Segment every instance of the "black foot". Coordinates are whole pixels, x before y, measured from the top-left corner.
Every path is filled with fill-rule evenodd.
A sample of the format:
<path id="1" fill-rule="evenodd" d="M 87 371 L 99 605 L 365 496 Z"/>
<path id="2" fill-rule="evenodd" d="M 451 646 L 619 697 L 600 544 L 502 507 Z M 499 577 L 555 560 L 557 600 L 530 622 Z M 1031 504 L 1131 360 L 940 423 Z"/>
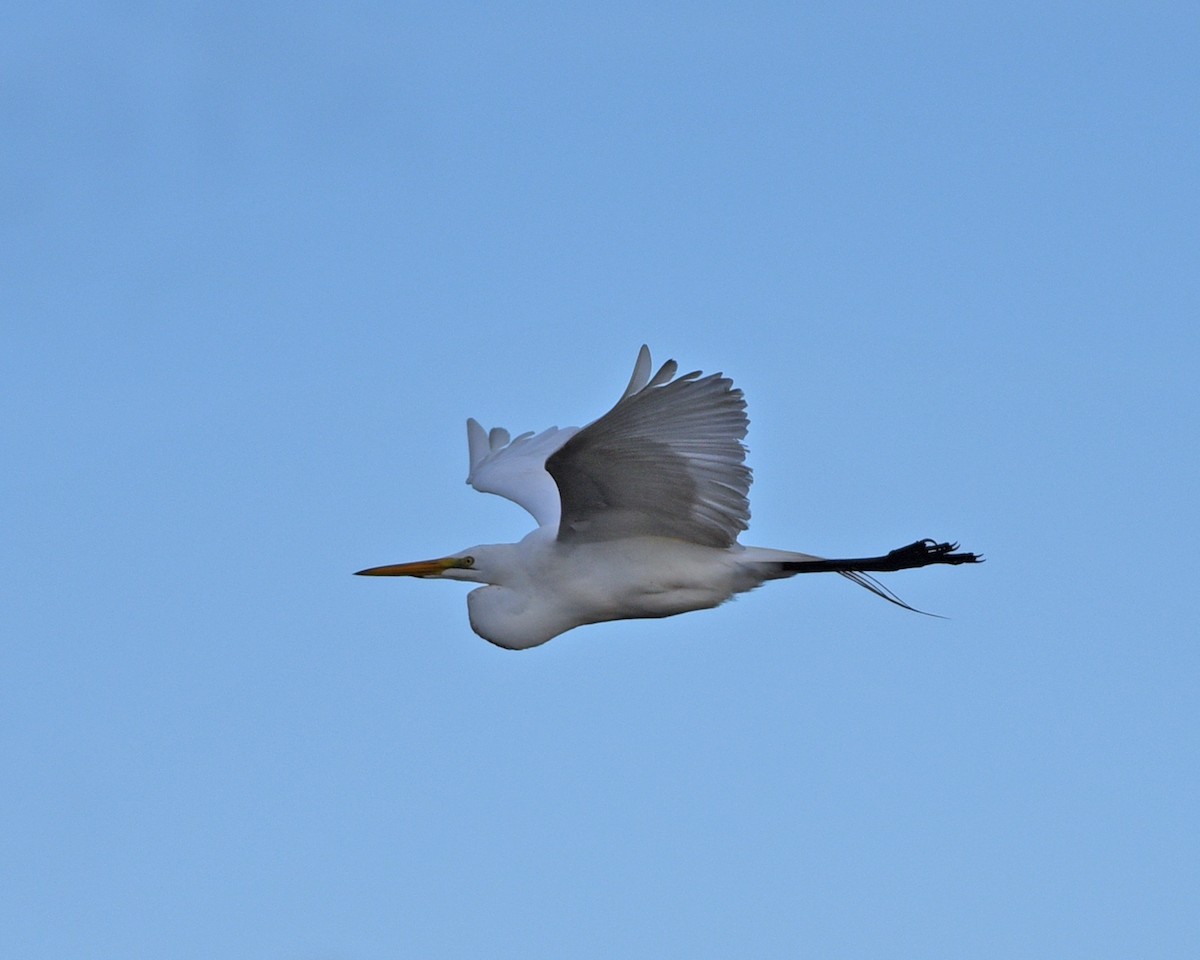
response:
<path id="1" fill-rule="evenodd" d="M 931 539 L 927 538 L 891 551 L 886 556 L 885 560 L 894 562 L 897 566 L 886 568 L 896 570 L 941 563 L 957 565 L 957 564 L 983 562 L 983 557 L 971 552 L 954 553 L 960 545 L 956 543 L 939 543 Z"/>

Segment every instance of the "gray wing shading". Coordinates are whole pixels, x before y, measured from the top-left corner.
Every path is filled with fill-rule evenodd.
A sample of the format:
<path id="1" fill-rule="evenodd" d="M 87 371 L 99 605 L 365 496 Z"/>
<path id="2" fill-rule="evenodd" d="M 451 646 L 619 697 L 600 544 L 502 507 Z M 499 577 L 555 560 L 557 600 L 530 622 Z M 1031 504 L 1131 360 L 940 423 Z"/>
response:
<path id="1" fill-rule="evenodd" d="M 565 542 L 601 541 L 638 536 L 666 537 L 714 547 L 729 547 L 748 525 L 751 472 L 744 464 L 748 422 L 742 392 L 720 374 L 688 373 L 673 380 L 678 364 L 669 360 L 651 379 L 649 351 L 643 346 L 628 389 L 612 410 L 579 431 L 550 456 L 544 466 L 557 485 L 562 503 L 558 539 Z"/>
<path id="2" fill-rule="evenodd" d="M 488 432 L 473 418 L 467 424 L 470 466 L 467 482 L 478 491 L 500 495 L 522 506 L 535 518 L 540 526 L 558 526 L 560 516 L 559 490 L 545 468 L 546 459 L 577 432 L 578 428 L 551 428 L 536 434 L 529 432 L 512 439 L 506 430 L 497 427 Z"/>

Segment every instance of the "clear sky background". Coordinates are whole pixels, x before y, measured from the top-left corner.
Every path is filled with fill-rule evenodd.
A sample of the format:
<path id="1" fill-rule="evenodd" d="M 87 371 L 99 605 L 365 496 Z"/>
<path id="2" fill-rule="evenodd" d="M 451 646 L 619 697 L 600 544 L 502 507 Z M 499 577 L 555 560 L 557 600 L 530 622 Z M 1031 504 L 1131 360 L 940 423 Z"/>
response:
<path id="1" fill-rule="evenodd" d="M 1200 16 L 1194 3 L 578 4 L 131 2 L 11 6 L 0 25 L 3 586 L 0 590 L 0 948 L 22 960 L 727 957 L 1115 958 L 1200 956 L 1200 709 L 1195 573 L 1200 266 Z M 643 341 L 662 359 L 732 376 L 749 399 L 754 544 L 836 555 L 875 553 L 930 535 L 987 554 L 986 565 L 895 574 L 886 583 L 944 621 L 908 614 L 828 575 L 771 584 L 713 612 L 585 627 L 523 654 L 495 649 L 469 631 L 462 584 L 352 578 L 352 570 L 522 537 L 532 524 L 519 508 L 466 487 L 465 418 L 519 430 L 588 422 L 617 399 Z"/>

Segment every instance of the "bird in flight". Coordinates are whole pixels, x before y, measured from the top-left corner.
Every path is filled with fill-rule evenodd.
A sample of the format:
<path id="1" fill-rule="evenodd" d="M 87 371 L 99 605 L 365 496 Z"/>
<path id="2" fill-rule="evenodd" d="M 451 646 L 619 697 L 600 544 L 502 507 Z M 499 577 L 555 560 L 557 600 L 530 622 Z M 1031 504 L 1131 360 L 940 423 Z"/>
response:
<path id="1" fill-rule="evenodd" d="M 958 544 L 924 539 L 873 558 L 828 559 L 802 553 L 742 545 L 736 539 L 748 527 L 751 472 L 744 464 L 748 422 L 743 395 L 723 374 L 677 373 L 673 359 L 653 374 L 649 349 L 642 345 L 630 382 L 614 408 L 583 428 L 553 428 L 512 438 L 502 427 L 486 431 L 474 418 L 467 421 L 470 468 L 467 480 L 477 491 L 497 494 L 521 505 L 539 526 L 518 543 L 475 546 L 438 559 L 373 567 L 357 572 L 364 576 L 403 576 L 464 581 L 481 585 L 466 597 L 471 627 L 482 638 L 508 650 L 535 647 L 577 626 L 613 620 L 663 617 L 716 606 L 767 581 L 813 572 L 836 572 L 895 604 L 914 611 L 870 573 L 982 561 L 975 553 L 957 552 Z"/>

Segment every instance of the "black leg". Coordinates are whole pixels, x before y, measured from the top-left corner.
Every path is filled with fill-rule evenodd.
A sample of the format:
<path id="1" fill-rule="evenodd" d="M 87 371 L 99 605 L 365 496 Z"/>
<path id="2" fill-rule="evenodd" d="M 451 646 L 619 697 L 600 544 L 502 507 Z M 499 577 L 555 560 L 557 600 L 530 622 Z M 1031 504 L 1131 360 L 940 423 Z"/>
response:
<path id="1" fill-rule="evenodd" d="M 836 572 L 891 603 L 917 613 L 926 613 L 909 605 L 868 573 L 873 572 L 891 572 L 937 564 L 957 564 L 982 562 L 984 558 L 971 552 L 956 553 L 958 543 L 940 543 L 931 539 L 924 539 L 894 550 L 881 557 L 782 562 L 782 570 L 796 573 L 813 572 Z"/>
<path id="2" fill-rule="evenodd" d="M 940 543 L 930 539 L 924 539 L 891 551 L 884 556 L 864 558 L 828 559 L 805 561 L 784 561 L 781 567 L 786 571 L 799 573 L 804 572 L 891 572 L 937 564 L 958 564 L 982 562 L 983 558 L 976 554 L 968 552 L 955 552 L 959 545 L 955 543 Z"/>

